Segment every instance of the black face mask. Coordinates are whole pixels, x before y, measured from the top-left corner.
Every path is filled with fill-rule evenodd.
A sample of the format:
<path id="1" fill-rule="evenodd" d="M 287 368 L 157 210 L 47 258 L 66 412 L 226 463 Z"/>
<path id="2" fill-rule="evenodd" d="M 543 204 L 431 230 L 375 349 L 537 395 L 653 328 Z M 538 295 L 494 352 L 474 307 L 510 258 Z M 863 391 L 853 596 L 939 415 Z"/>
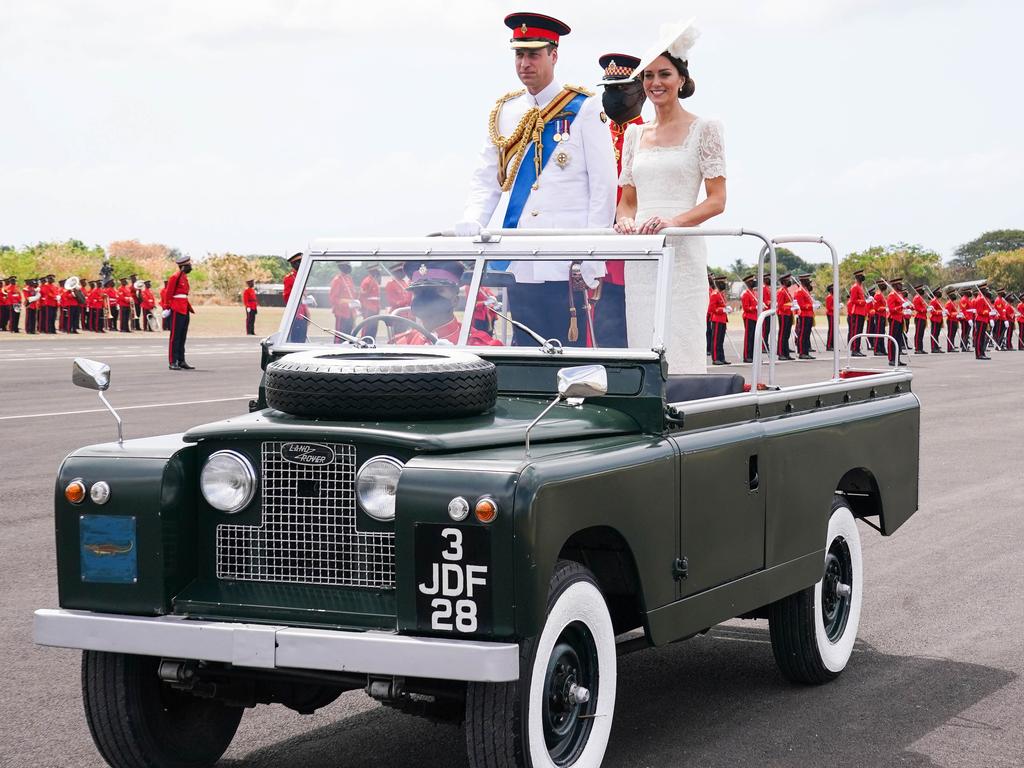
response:
<path id="1" fill-rule="evenodd" d="M 416 317 L 429 323 L 441 320 L 452 314 L 453 303 L 451 299 L 443 295 L 440 291 L 427 287 L 414 290 L 411 305 L 412 312 Z"/>
<path id="2" fill-rule="evenodd" d="M 191 272 L 192 270 L 192 266 L 190 265 L 186 265 L 182 267 L 182 272 L 186 273 L 186 274 Z"/>
<path id="3" fill-rule="evenodd" d="M 636 81 L 632 81 L 624 85 L 605 86 L 602 101 L 604 111 L 611 120 L 619 124 L 623 124 L 639 116 L 643 105 L 646 100 L 642 84 Z"/>

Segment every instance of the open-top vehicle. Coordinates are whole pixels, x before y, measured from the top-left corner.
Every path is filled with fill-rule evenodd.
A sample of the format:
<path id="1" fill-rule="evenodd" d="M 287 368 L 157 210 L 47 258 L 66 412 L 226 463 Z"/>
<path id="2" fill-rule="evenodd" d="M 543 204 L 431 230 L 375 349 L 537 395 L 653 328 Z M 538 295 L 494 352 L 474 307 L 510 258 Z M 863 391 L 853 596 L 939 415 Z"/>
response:
<path id="1" fill-rule="evenodd" d="M 836 365 L 829 381 L 782 388 L 762 383 L 760 354 L 749 387 L 740 375 L 672 375 L 663 354 L 663 341 L 672 331 L 669 290 L 625 303 L 626 346 L 601 346 L 589 293 L 572 324 L 573 293 L 593 288 L 612 260 L 667 287 L 677 236 L 752 233 L 696 230 L 653 236 L 521 235 L 319 242 L 304 257 L 279 333 L 263 342 L 263 379 L 250 413 L 176 434 L 84 447 L 63 460 L 56 485 L 55 516 L 60 607 L 36 612 L 37 643 L 83 649 L 83 694 L 89 726 L 102 757 L 116 767 L 213 765 L 230 743 L 244 708 L 272 701 L 309 713 L 354 688 L 408 712 L 464 721 L 471 766 L 600 766 L 614 715 L 617 654 L 686 639 L 733 617 L 766 618 L 781 674 L 803 684 L 836 678 L 850 659 L 865 594 L 858 520 L 890 536 L 917 508 L 919 405 L 906 370 L 848 376 Z M 352 300 L 340 311 L 333 280 L 344 271 L 358 285 L 375 268 L 379 275 L 408 274 L 413 302 Z M 76 380 L 102 392 L 111 383 L 108 367 L 78 360 Z M 528 306 L 567 330 L 561 340 L 545 338 L 523 322 Z M 543 265 L 570 278 L 541 301 Z M 764 251 L 774 272 L 774 243 L 764 239 Z"/>

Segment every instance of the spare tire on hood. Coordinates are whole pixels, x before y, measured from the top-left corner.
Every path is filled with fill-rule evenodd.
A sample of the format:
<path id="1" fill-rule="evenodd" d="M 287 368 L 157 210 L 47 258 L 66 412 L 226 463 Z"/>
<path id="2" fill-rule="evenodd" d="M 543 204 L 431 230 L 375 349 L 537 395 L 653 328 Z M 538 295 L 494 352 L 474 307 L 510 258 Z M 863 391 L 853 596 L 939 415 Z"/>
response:
<path id="1" fill-rule="evenodd" d="M 352 420 L 424 419 L 475 415 L 494 408 L 497 395 L 497 376 L 494 364 L 463 350 L 391 352 L 353 351 L 314 351 L 294 353 L 267 364 L 264 383 L 267 405 L 280 411 L 300 416 Z"/>

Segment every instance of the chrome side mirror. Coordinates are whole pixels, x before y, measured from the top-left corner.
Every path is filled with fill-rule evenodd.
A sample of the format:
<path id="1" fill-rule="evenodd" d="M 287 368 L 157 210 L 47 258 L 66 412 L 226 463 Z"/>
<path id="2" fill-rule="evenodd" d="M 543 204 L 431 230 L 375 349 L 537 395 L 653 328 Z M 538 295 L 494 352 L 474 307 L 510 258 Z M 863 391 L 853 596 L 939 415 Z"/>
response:
<path id="1" fill-rule="evenodd" d="M 111 371 L 109 365 L 84 358 L 75 358 L 73 364 L 72 383 L 76 386 L 97 391 L 100 399 L 116 420 L 118 432 L 118 445 L 123 444 L 123 425 L 121 417 L 109 403 L 103 393 L 109 388 L 110 384 Z"/>
<path id="2" fill-rule="evenodd" d="M 593 397 L 607 395 L 607 373 L 605 367 L 601 365 L 587 365 L 560 369 L 557 374 L 558 390 L 559 394 L 562 399 Z"/>
<path id="3" fill-rule="evenodd" d="M 75 358 L 73 365 L 72 383 L 76 386 L 103 392 L 110 387 L 110 365 L 84 358 Z"/>
<path id="4" fill-rule="evenodd" d="M 579 404 L 587 397 L 599 396 L 607 394 L 607 373 L 605 367 L 601 365 L 587 365 L 563 368 L 558 371 L 557 376 L 558 395 L 531 423 L 526 430 L 525 441 L 525 449 L 526 457 L 530 457 L 530 433 L 539 422 L 552 408 L 560 403 L 568 401 L 572 404 Z"/>

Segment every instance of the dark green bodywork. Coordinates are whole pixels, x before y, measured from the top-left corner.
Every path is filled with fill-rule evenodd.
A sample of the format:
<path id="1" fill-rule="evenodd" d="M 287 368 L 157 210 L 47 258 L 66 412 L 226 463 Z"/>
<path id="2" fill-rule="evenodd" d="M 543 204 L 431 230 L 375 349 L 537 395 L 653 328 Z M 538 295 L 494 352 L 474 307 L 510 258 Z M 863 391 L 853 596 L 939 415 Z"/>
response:
<path id="1" fill-rule="evenodd" d="M 856 516 L 874 520 L 888 536 L 917 509 L 919 405 L 908 376 L 882 375 L 774 392 L 725 396 L 714 402 L 683 403 L 666 419 L 663 365 L 658 359 L 602 363 L 609 368 L 609 393 L 577 407 L 557 406 L 534 430 L 531 457 L 524 453 L 524 430 L 553 397 L 557 369 L 588 360 L 526 357 L 497 359 L 500 396 L 495 411 L 467 418 L 408 423 L 311 421 L 267 409 L 193 429 L 184 434 L 82 448 L 64 460 L 56 486 L 56 524 L 61 607 L 150 616 L 171 613 L 198 617 L 431 634 L 416 625 L 415 531 L 418 523 L 482 527 L 474 518 L 454 525 L 446 511 L 450 498 L 492 496 L 500 509 L 496 520 L 486 526 L 492 579 L 490 631 L 478 639 L 519 639 L 536 634 L 542 624 L 550 575 L 560 556 L 581 560 L 596 573 L 622 629 L 643 626 L 651 643 L 661 645 L 754 610 L 816 582 L 821 576 L 827 521 L 837 492 L 844 494 Z M 208 506 L 198 492 L 198 469 L 211 452 L 227 447 L 258 457 L 263 439 L 352 443 L 360 461 L 384 453 L 406 462 L 398 488 L 395 530 L 395 590 L 376 590 L 222 580 L 215 577 L 214 527 L 228 518 Z M 79 570 L 78 516 L 98 511 L 89 499 L 77 507 L 63 500 L 63 487 L 73 478 L 108 481 L 113 493 L 102 514 L 137 516 L 140 573 L 136 584 L 83 584 Z M 259 523 L 259 493 L 253 503 L 230 521 Z"/>

